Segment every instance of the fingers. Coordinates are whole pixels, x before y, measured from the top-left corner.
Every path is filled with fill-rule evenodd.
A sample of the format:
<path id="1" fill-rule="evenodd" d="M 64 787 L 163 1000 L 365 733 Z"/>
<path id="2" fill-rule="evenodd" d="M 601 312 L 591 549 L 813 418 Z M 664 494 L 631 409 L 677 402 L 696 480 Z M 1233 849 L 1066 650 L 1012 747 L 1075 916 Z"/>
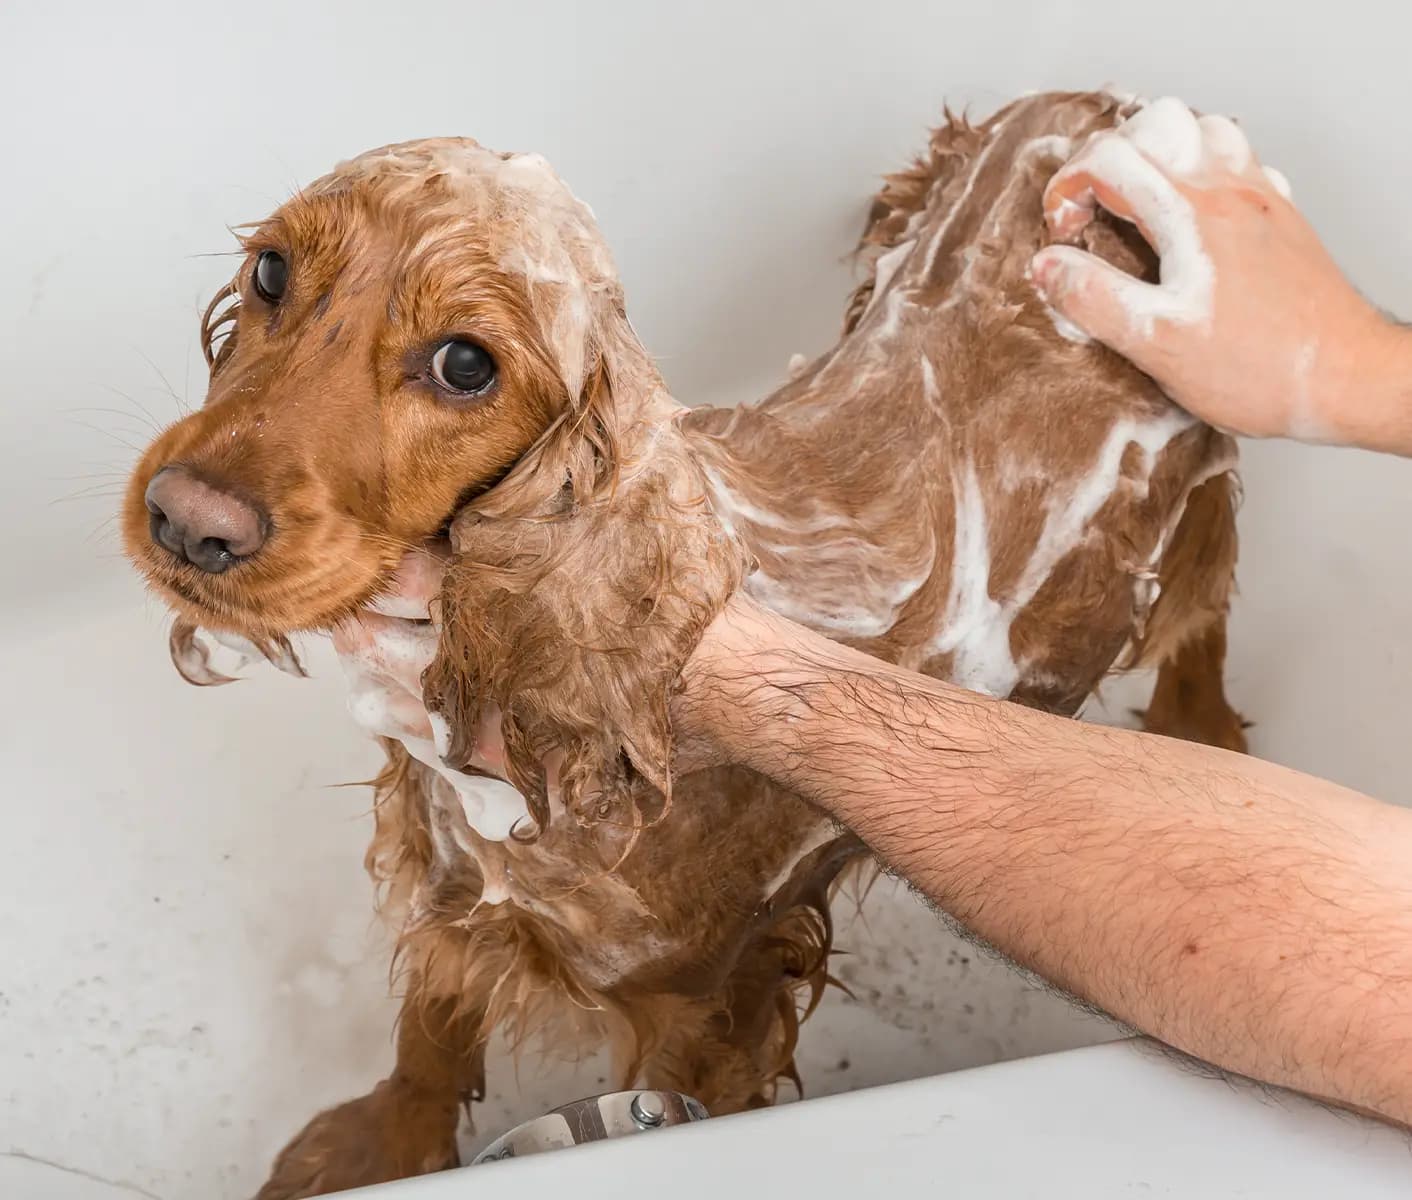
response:
<path id="1" fill-rule="evenodd" d="M 1044 195 L 1044 214 L 1057 239 L 1072 241 L 1091 220 L 1099 204 L 1120 218 L 1135 221 L 1147 234 L 1158 214 L 1152 210 L 1155 201 L 1168 201 L 1179 192 L 1175 184 L 1207 182 L 1213 174 L 1255 177 L 1256 158 L 1242 129 L 1227 117 L 1218 115 L 1195 116 L 1182 101 L 1169 97 L 1153 102 L 1118 127 L 1092 136 L 1077 155 L 1053 177 Z"/>
<path id="2" fill-rule="evenodd" d="M 1034 256 L 1031 275 L 1042 297 L 1068 322 L 1142 364 L 1142 345 L 1152 337 L 1158 317 L 1189 324 L 1209 319 L 1214 278 L 1189 188 L 1207 182 L 1213 175 L 1256 178 L 1255 160 L 1244 133 L 1226 117 L 1197 117 L 1181 102 L 1167 97 L 1148 106 L 1117 128 L 1091 137 L 1080 152 L 1052 178 L 1044 194 L 1044 216 L 1057 240 L 1073 241 L 1091 221 L 1099 206 L 1135 224 L 1161 258 L 1161 285 L 1145 284 L 1076 249 L 1052 245 Z"/>
<path id="3" fill-rule="evenodd" d="M 1288 178 L 1279 170 L 1271 166 L 1265 165 L 1262 169 L 1266 179 L 1271 188 L 1286 201 L 1292 201 L 1292 190 Z"/>
<path id="4" fill-rule="evenodd" d="M 1205 150 L 1203 131 L 1199 121 L 1184 102 L 1174 97 L 1163 97 L 1145 107 L 1117 128 L 1114 133 L 1132 144 L 1170 176 L 1190 176 L 1202 166 Z"/>
<path id="5" fill-rule="evenodd" d="M 370 735 L 396 738 L 402 740 L 410 738 L 426 741 L 432 737 L 432 728 L 428 715 L 419 695 L 415 695 L 372 674 L 351 675 L 347 706 L 350 714 L 357 725 Z"/>
<path id="6" fill-rule="evenodd" d="M 421 695 L 421 677 L 435 656 L 438 638 L 435 627 L 428 622 L 416 622 L 365 611 L 336 628 L 333 635 L 334 646 L 347 667 L 384 676 L 411 692 Z"/>
<path id="7" fill-rule="evenodd" d="M 1071 323 L 1090 336 L 1129 356 L 1134 356 L 1146 333 L 1139 316 L 1161 306 L 1162 294 L 1158 286 L 1141 281 L 1098 258 L 1074 247 L 1053 245 L 1039 252 L 1032 261 L 1032 279 L 1041 296 Z"/>
<path id="8" fill-rule="evenodd" d="M 1200 117 L 1197 123 L 1200 128 L 1204 153 L 1208 160 L 1233 175 L 1245 175 L 1254 165 L 1254 153 L 1242 129 L 1227 117 L 1212 114 Z"/>
<path id="9" fill-rule="evenodd" d="M 1207 159 L 1232 175 L 1239 176 L 1251 181 L 1262 182 L 1287 202 L 1292 199 L 1289 181 L 1282 172 L 1273 167 L 1259 163 L 1243 130 L 1234 122 L 1224 116 L 1209 115 L 1199 118 Z"/>
<path id="10" fill-rule="evenodd" d="M 373 611 L 387 616 L 425 620 L 430 616 L 430 604 L 439 594 L 445 567 L 445 553 L 440 545 L 432 544 L 424 551 L 406 554 L 393 579 L 384 592 L 367 605 Z"/>
<path id="11" fill-rule="evenodd" d="M 471 762 L 479 768 L 504 775 L 506 770 L 506 757 L 502 729 L 502 717 L 499 705 L 493 701 L 487 701 L 481 709 L 474 744 L 471 751 Z M 444 716 L 435 712 L 430 718 L 434 744 L 438 754 L 444 757 L 451 752 L 451 730 Z"/>
<path id="12" fill-rule="evenodd" d="M 461 792 L 464 805 L 470 797 L 483 799 L 489 782 L 478 776 L 468 776 L 445 765 L 444 756 L 450 752 L 451 733 L 443 716 L 427 712 L 421 678 L 437 653 L 438 629 L 428 618 L 432 603 L 439 595 L 449 548 L 445 543 L 405 556 L 392 581 L 379 597 L 333 630 L 332 639 L 349 681 L 348 710 L 357 724 L 370 734 L 402 740 L 412 755 L 440 772 Z M 489 702 L 480 714 L 470 766 L 505 777 L 506 759 L 499 707 Z M 546 763 L 549 791 L 558 797 L 561 753 Z M 517 801 L 515 813 L 523 813 L 523 801 Z M 509 836 L 503 830 L 494 837 Z"/>
<path id="13" fill-rule="evenodd" d="M 1095 139 L 1052 178 L 1044 193 L 1045 217 L 1056 239 L 1072 242 L 1091 221 L 1099 205 L 1121 218 L 1135 223 L 1160 254 L 1163 217 L 1183 199 L 1173 183 L 1133 139 L 1104 133 Z"/>
<path id="14" fill-rule="evenodd" d="M 502 731 L 501 711 L 497 703 L 487 702 L 482 709 L 478 727 L 475 754 L 480 763 L 487 768 L 503 773 L 506 765 L 506 755 Z"/>
<path id="15" fill-rule="evenodd" d="M 1044 195 L 1044 214 L 1057 240 L 1072 241 L 1090 223 L 1099 204 L 1122 219 L 1133 221 L 1159 253 L 1164 253 L 1170 240 L 1172 214 L 1188 207 L 1178 188 L 1133 139 L 1105 134 L 1094 139 L 1050 180 Z"/>

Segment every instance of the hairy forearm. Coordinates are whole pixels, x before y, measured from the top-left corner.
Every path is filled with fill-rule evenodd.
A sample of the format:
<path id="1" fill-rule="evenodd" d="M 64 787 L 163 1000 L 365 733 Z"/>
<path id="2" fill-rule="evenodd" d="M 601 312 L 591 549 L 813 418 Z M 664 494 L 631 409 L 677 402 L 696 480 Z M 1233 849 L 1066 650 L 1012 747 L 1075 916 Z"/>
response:
<path id="1" fill-rule="evenodd" d="M 1084 725 L 988 699 L 887 666 L 739 602 L 712 629 L 688 670 L 681 721 L 723 756 L 765 773 L 829 810 L 939 906 L 1016 961 L 1131 1025 L 1219 1066 L 1412 1123 L 1412 815 L 1325 782 L 1252 759 L 1162 738 Z"/>

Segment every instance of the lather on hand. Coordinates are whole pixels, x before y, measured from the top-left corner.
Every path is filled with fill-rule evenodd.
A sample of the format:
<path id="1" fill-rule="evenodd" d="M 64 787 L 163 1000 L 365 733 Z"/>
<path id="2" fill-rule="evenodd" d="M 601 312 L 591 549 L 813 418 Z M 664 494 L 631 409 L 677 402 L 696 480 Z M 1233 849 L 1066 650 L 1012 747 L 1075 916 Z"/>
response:
<path id="1" fill-rule="evenodd" d="M 1234 433 L 1356 445 L 1403 454 L 1412 453 L 1408 380 L 1412 378 L 1412 337 L 1388 321 L 1352 288 L 1292 201 L 1283 175 L 1261 165 L 1240 128 L 1224 116 L 1196 116 L 1180 101 L 1168 98 L 1153 102 L 1116 129 L 1093 136 L 1053 178 L 1044 197 L 1045 216 L 1056 240 L 1072 243 L 1101 207 L 1137 226 L 1162 259 L 1160 284 L 1143 283 L 1073 246 L 1056 244 L 1037 253 L 1031 267 L 1037 290 L 1068 322 L 1118 351 L 1155 378 L 1175 401 L 1201 418 Z"/>

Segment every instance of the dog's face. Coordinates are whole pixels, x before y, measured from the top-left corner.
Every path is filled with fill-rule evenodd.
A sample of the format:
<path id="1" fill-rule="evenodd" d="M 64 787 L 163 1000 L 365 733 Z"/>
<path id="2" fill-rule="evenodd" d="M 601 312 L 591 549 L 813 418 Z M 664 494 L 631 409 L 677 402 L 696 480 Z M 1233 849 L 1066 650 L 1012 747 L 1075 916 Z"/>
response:
<path id="1" fill-rule="evenodd" d="M 213 371 L 206 405 L 165 431 L 144 453 L 129 482 L 121 517 L 126 552 L 183 620 L 260 639 L 333 625 L 384 587 L 406 550 L 441 532 L 462 501 L 493 484 L 577 398 L 587 375 L 597 294 L 617 290 L 612 265 L 589 215 L 538 157 L 499 155 L 462 139 L 442 139 L 380 149 L 345 164 L 286 204 L 243 241 L 246 253 L 237 278 L 207 314 L 202 336 Z"/>

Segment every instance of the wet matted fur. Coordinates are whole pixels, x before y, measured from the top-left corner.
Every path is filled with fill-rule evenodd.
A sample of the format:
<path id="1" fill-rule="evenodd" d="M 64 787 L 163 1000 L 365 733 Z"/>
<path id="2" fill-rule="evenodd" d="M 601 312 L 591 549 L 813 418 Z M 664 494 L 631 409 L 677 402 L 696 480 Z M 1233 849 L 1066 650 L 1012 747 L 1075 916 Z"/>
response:
<path id="1" fill-rule="evenodd" d="M 1025 279 L 1029 256 L 1047 240 L 1038 197 L 1073 143 L 1132 111 L 1105 94 L 1027 97 L 976 126 L 949 116 L 917 163 L 886 181 L 861 240 L 867 278 L 849 300 L 840 342 L 757 406 L 682 410 L 631 329 L 612 261 L 591 217 L 541 160 L 449 138 L 382 148 L 339 166 L 254 229 L 246 263 L 203 324 L 213 376 L 207 405 L 159 437 L 135 471 L 123 519 L 129 553 L 179 616 L 172 648 L 187 676 L 213 682 L 194 627 L 234 632 L 286 662 L 289 633 L 332 627 L 380 593 L 407 547 L 446 530 L 454 548 L 440 602 L 440 650 L 425 678 L 426 704 L 444 723 L 443 770 L 388 740 L 368 865 L 397 924 L 404 1000 L 395 1072 L 366 1096 L 318 1115 L 279 1156 L 262 1198 L 309 1196 L 454 1165 L 457 1110 L 482 1094 L 485 1042 L 494 1029 L 556 1049 L 611 1044 L 621 1079 L 694 1093 L 717 1114 L 771 1102 L 827 976 L 830 888 L 865 848 L 798 798 L 738 767 L 673 776 L 669 702 L 681 668 L 706 626 L 738 587 L 781 613 L 885 659 L 1057 712 L 1070 714 L 1119 661 L 1161 666 L 1150 726 L 1240 749 L 1241 724 L 1221 693 L 1224 623 L 1235 560 L 1233 443 L 1171 407 L 1152 382 L 1104 348 L 1063 338 Z M 273 531 L 259 555 L 208 577 L 151 545 L 142 496 L 155 471 L 174 462 L 259 502 Z M 465 781 L 474 732 L 492 704 L 502 716 L 508 775 L 525 798 L 524 818 L 506 833 L 483 827 Z M 424 377 L 427 355 L 451 335 L 475 339 L 499 364 L 495 389 L 464 404 L 437 394 Z M 1084 235 L 1089 248 L 1136 274 L 1153 275 L 1157 264 L 1132 230 L 1102 219 Z M 253 256 L 270 247 L 290 262 L 290 290 L 273 306 L 251 289 Z M 561 788 L 550 789 L 543 763 L 558 756 Z"/>

